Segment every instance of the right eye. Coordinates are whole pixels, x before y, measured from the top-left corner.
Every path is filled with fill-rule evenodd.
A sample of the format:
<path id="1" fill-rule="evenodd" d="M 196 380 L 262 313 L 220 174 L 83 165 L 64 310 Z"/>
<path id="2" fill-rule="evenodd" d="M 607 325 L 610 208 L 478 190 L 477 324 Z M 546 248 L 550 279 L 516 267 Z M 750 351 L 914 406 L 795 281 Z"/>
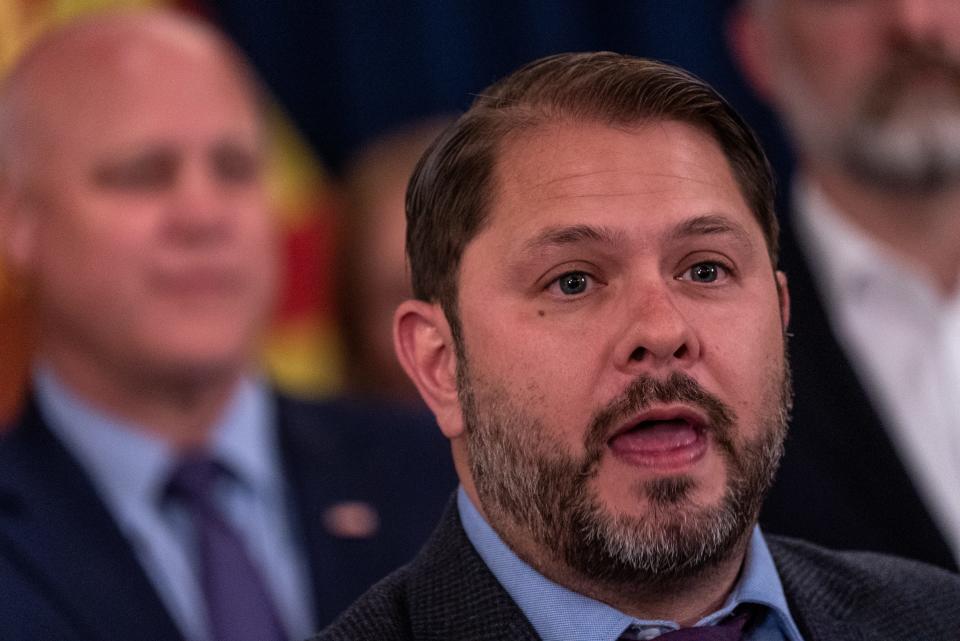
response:
<path id="1" fill-rule="evenodd" d="M 136 191 L 165 189 L 175 182 L 178 169 L 178 163 L 176 158 L 165 154 L 152 154 L 146 156 L 105 166 L 98 169 L 96 173 L 96 181 L 99 186 L 108 189 L 124 191 Z"/>
<path id="2" fill-rule="evenodd" d="M 572 271 L 563 274 L 550 283 L 549 289 L 554 290 L 565 296 L 575 296 L 586 292 L 593 283 L 593 277 L 582 271 Z"/>

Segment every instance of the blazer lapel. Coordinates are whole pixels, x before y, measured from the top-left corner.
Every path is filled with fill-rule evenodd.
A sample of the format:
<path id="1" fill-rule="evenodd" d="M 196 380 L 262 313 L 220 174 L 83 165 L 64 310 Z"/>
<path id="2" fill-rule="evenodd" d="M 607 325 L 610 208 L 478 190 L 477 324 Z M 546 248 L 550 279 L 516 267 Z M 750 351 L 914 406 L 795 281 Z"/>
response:
<path id="1" fill-rule="evenodd" d="M 827 581 L 830 577 L 819 577 L 819 568 L 810 561 L 796 556 L 788 547 L 782 546 L 777 537 L 767 537 L 767 543 L 774 558 L 780 580 L 793 618 L 799 629 L 804 641 L 866 641 L 870 640 L 858 627 L 850 624 L 858 596 L 858 586 L 851 586 L 834 581 Z"/>
<path id="2" fill-rule="evenodd" d="M 409 597 L 413 638 L 419 641 L 500 641 L 507 639 L 514 641 L 539 641 L 538 636 L 520 609 L 499 583 L 476 552 L 462 528 L 455 502 L 452 498 L 436 531 L 410 569 Z"/>
<path id="3" fill-rule="evenodd" d="M 20 425 L 6 439 L 0 449 L 0 496 L 0 554 L 5 548 L 16 558 L 39 590 L 56 602 L 80 633 L 80 638 L 101 641 L 132 639 L 147 641 L 170 641 L 182 638 L 135 557 L 133 550 L 116 525 L 83 471 L 45 426 L 32 401 L 27 407 Z"/>
<path id="4" fill-rule="evenodd" d="M 329 534 L 324 525 L 324 514 L 335 499 L 338 462 L 346 453 L 338 445 L 336 436 L 318 424 L 302 425 L 293 407 L 283 399 L 278 399 L 281 453 L 285 472 L 292 494 L 292 502 L 296 513 L 309 566 L 316 626 L 321 629 L 349 604 L 343 602 L 338 588 L 343 587 L 340 582 L 353 556 L 341 550 L 341 542 Z"/>
<path id="5" fill-rule="evenodd" d="M 795 618 L 803 636 L 804 641 L 871 641 L 872 636 L 867 636 L 860 630 L 850 625 L 834 619 L 824 619 L 810 616 Z"/>
<path id="6" fill-rule="evenodd" d="M 343 399 L 337 402 L 305 403 L 277 396 L 278 418 L 282 457 L 311 572 L 317 627 L 324 627 L 383 576 L 409 561 L 429 535 L 455 482 L 447 444 L 433 426 L 407 410 Z M 371 517 L 375 524 L 366 531 L 351 529 L 349 513 L 356 515 L 358 509 Z"/>
<path id="7" fill-rule="evenodd" d="M 286 477 L 292 494 L 292 502 L 299 525 L 310 570 L 316 626 L 321 628 L 330 623 L 373 583 L 402 562 L 388 563 L 385 558 L 392 550 L 391 541 L 385 540 L 382 531 L 371 532 L 370 536 L 339 536 L 330 530 L 330 509 L 345 502 L 358 500 L 356 477 L 362 462 L 355 460 L 362 454 L 345 439 L 344 426 L 338 424 L 339 418 L 319 405 L 300 406 L 294 401 L 278 396 L 279 435 Z"/>

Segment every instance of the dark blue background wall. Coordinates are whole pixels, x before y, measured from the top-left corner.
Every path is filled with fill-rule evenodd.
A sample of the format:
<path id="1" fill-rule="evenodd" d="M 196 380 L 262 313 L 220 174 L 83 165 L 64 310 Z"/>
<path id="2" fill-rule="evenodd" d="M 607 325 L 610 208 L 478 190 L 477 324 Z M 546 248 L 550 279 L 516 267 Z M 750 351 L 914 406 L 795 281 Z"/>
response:
<path id="1" fill-rule="evenodd" d="M 365 140 L 407 120 L 439 112 L 461 111 L 468 106 L 472 95 L 502 75 L 535 58 L 555 52 L 605 49 L 662 59 L 683 66 L 712 83 L 752 122 L 763 138 L 778 170 L 788 166 L 782 140 L 771 116 L 745 88 L 726 51 L 723 33 L 724 16 L 730 0 L 518 0 L 504 4 L 478 0 L 435 1 L 427 0 L 338 0 L 209 0 L 215 17 L 241 44 L 329 168 L 336 172 L 349 152 Z"/>

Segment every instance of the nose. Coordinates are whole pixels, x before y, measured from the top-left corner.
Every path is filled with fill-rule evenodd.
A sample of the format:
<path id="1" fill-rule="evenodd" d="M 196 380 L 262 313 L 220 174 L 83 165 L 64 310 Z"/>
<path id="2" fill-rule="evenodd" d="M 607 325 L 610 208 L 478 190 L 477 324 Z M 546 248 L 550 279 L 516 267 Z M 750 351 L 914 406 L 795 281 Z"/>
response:
<path id="1" fill-rule="evenodd" d="M 631 299 L 626 306 L 627 311 L 626 328 L 616 348 L 615 358 L 618 368 L 632 375 L 643 373 L 649 374 L 659 371 L 671 371 L 689 366 L 699 358 L 701 347 L 694 327 L 678 305 L 666 282 L 648 284 L 631 293 Z"/>
<path id="2" fill-rule="evenodd" d="M 200 163 L 191 164 L 187 163 L 182 168 L 171 198 L 167 219 L 169 232 L 180 241 L 187 244 L 202 244 L 219 241 L 230 233 L 230 213 L 222 187 L 207 167 Z"/>

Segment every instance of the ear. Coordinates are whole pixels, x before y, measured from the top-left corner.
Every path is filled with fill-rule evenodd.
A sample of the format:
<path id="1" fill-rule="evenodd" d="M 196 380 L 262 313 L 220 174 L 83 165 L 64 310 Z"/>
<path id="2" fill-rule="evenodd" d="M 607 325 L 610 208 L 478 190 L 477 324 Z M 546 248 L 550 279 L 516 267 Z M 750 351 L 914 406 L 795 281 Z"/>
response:
<path id="1" fill-rule="evenodd" d="M 458 438 L 463 432 L 463 422 L 456 381 L 457 359 L 449 324 L 440 305 L 418 300 L 407 300 L 400 305 L 394 315 L 394 345 L 400 363 L 419 391 L 422 397 L 435 415 L 442 432 L 449 439 Z"/>
<path id="2" fill-rule="evenodd" d="M 775 275 L 777 284 L 780 311 L 783 329 L 786 333 L 789 324 L 790 316 L 790 299 L 788 287 L 788 280 L 786 274 L 782 271 L 778 270 Z"/>
<path id="3" fill-rule="evenodd" d="M 743 3 L 731 11 L 726 22 L 725 34 L 729 50 L 748 83 L 761 98 L 769 102 L 774 99 L 773 85 L 772 46 L 773 36 L 770 25 L 763 23 L 772 19 L 758 14 L 759 9 L 743 6 L 749 3 Z"/>

